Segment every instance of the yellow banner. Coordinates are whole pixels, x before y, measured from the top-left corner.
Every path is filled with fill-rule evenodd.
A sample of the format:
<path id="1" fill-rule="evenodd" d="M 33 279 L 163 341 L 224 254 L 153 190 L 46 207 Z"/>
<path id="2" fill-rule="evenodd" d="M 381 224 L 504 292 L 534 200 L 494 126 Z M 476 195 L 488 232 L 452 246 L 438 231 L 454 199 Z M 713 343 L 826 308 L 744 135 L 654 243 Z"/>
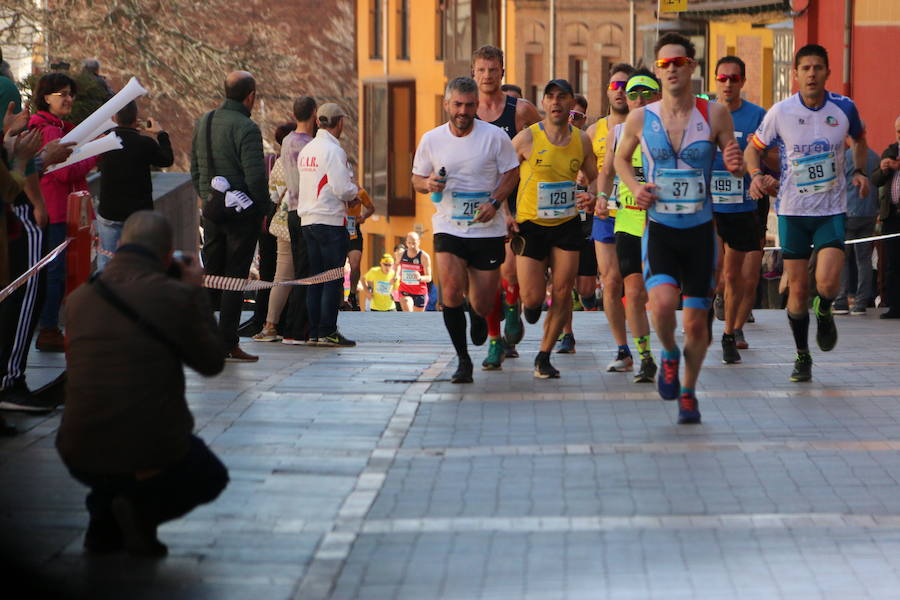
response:
<path id="1" fill-rule="evenodd" d="M 659 0 L 659 8 L 660 12 L 679 12 L 686 11 L 687 9 L 688 0 Z"/>

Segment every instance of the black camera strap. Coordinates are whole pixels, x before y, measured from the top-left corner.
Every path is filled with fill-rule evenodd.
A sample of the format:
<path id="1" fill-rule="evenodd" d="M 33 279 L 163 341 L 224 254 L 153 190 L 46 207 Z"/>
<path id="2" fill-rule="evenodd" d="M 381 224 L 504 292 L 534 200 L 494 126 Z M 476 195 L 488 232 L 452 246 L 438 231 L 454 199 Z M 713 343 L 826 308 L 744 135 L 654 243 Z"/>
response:
<path id="1" fill-rule="evenodd" d="M 100 279 L 99 274 L 94 273 L 89 280 L 93 287 L 101 297 L 135 323 L 149 335 L 164 345 L 180 359 L 181 352 L 178 346 L 164 333 L 155 325 L 140 315 L 119 296 L 106 284 Z"/>
<path id="2" fill-rule="evenodd" d="M 207 157 L 208 167 L 208 172 L 212 175 L 208 178 L 211 180 L 216 175 L 216 171 L 212 148 L 212 121 L 217 110 L 213 110 L 208 113 L 206 120 L 206 133 L 205 137 Z"/>

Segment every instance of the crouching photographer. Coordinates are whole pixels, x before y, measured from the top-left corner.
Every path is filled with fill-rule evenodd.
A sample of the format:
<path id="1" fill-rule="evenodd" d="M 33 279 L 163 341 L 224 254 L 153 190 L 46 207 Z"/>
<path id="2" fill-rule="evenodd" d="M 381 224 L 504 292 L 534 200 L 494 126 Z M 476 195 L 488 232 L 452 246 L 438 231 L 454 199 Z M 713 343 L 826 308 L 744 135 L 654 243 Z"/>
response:
<path id="1" fill-rule="evenodd" d="M 205 376 L 217 375 L 224 367 L 223 343 L 203 285 L 203 271 L 194 257 L 182 255 L 173 263 L 172 228 L 163 216 L 151 211 L 138 211 L 125 220 L 118 249 L 104 271 L 73 292 L 66 304 L 66 401 L 56 443 L 61 458 L 74 478 L 90 488 L 86 504 L 91 517 L 83 545 L 89 552 L 102 553 L 124 550 L 135 555 L 163 557 L 168 550 L 156 537 L 156 527 L 216 498 L 228 483 L 228 470 L 193 432 L 194 420 L 186 402 L 183 363 Z"/>

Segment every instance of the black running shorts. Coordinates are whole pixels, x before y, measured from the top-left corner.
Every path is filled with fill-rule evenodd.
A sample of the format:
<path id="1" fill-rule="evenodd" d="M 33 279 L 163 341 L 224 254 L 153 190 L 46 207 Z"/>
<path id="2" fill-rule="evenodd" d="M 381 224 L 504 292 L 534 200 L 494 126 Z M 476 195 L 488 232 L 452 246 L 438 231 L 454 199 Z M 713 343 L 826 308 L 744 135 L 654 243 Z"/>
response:
<path id="1" fill-rule="evenodd" d="M 623 231 L 615 232 L 615 246 L 618 262 L 620 272 L 623 279 L 634 274 L 642 274 L 642 263 L 641 254 L 642 238 Z"/>
<path id="2" fill-rule="evenodd" d="M 759 235 L 756 211 L 750 211 L 730 213 L 722 212 L 714 213 L 717 233 L 728 247 L 735 251 L 742 252 L 747 252 L 759 250 Z"/>
<path id="3" fill-rule="evenodd" d="M 584 236 L 582 232 L 580 220 L 576 217 L 558 225 L 550 226 L 539 225 L 529 221 L 519 223 L 519 235 L 523 238 L 525 243 L 522 255 L 540 261 L 549 259 L 553 247 L 567 251 L 580 252 L 585 245 Z"/>
<path id="4" fill-rule="evenodd" d="M 434 238 L 434 248 L 436 253 L 443 252 L 452 254 L 466 261 L 468 266 L 478 270 L 489 271 L 499 269 L 505 258 L 505 237 L 473 238 L 466 238 L 444 233 L 435 233 Z"/>
<path id="5" fill-rule="evenodd" d="M 645 285 L 648 291 L 659 285 L 672 285 L 681 289 L 684 307 L 708 309 L 711 305 L 717 249 L 714 226 L 712 221 L 694 227 L 679 229 L 660 224 L 649 220 L 643 240 L 643 260 Z"/>

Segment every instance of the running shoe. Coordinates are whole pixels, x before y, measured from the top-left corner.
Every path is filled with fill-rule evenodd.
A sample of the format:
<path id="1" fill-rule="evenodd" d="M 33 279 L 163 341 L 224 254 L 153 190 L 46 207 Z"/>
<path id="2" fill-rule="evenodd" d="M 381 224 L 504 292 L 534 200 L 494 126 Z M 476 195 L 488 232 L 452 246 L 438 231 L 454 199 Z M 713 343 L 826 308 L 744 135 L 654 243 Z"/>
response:
<path id="1" fill-rule="evenodd" d="M 634 363 L 632 355 L 624 350 L 620 349 L 612 362 L 607 365 L 606 372 L 625 372 L 633 370 L 633 363 Z"/>
<path id="2" fill-rule="evenodd" d="M 821 315 L 819 309 L 820 301 L 820 297 L 816 296 L 813 301 L 813 308 L 817 322 L 817 329 L 816 338 L 819 348 L 824 352 L 830 351 L 836 346 L 838 335 L 831 309 L 825 315 Z"/>
<path id="3" fill-rule="evenodd" d="M 356 342 L 348 339 L 338 331 L 336 331 L 332 334 L 319 339 L 318 346 L 341 347 L 356 347 Z"/>
<path id="4" fill-rule="evenodd" d="M 282 344 L 289 345 L 305 345 L 303 344 L 312 345 L 318 345 L 318 338 L 315 338 L 315 344 L 312 343 L 312 337 L 310 340 L 306 340 L 288 337 L 284 337 L 281 341 Z"/>
<path id="5" fill-rule="evenodd" d="M 661 397 L 665 400 L 676 400 L 680 391 L 679 368 L 681 358 L 667 359 L 663 357 L 661 360 L 661 371 L 660 375 L 657 379 L 658 390 Z"/>
<path id="6" fill-rule="evenodd" d="M 746 341 L 742 329 L 734 329 L 734 335 L 737 349 L 749 349 L 749 345 Z"/>
<path id="7" fill-rule="evenodd" d="M 751 311 L 748 316 L 746 320 L 747 323 L 751 323 L 752 324 L 756 322 L 752 311 Z"/>
<path id="8" fill-rule="evenodd" d="M 539 352 L 535 360 L 534 367 L 534 377 L 542 379 L 559 378 L 561 373 L 551 365 L 548 352 Z"/>
<path id="9" fill-rule="evenodd" d="M 846 315 L 850 313 L 849 308 L 847 304 L 841 304 L 835 303 L 832 308 L 832 315 Z"/>
<path id="10" fill-rule="evenodd" d="M 576 354 L 574 334 L 568 333 L 563 333 L 558 339 L 557 353 L 570 354 Z"/>
<path id="11" fill-rule="evenodd" d="M 725 364 L 735 364 L 741 362 L 741 357 L 736 346 L 736 339 L 734 334 L 725 334 L 723 333 L 721 341 L 723 354 L 722 361 Z"/>
<path id="12" fill-rule="evenodd" d="M 505 358 L 519 358 L 519 354 L 517 350 L 515 345 L 508 344 L 505 338 L 503 342 L 503 347 Z"/>
<path id="13" fill-rule="evenodd" d="M 505 323 L 504 326 L 504 337 L 509 345 L 514 346 L 522 340 L 524 333 L 524 329 L 520 315 L 520 307 L 518 302 L 512 305 L 504 305 L 503 315 Z"/>
<path id="14" fill-rule="evenodd" d="M 462 383 L 473 383 L 473 365 L 469 357 L 461 358 L 458 360 L 458 367 L 451 377 L 451 383 L 457 384 Z"/>
<path id="15" fill-rule="evenodd" d="M 701 415 L 698 409 L 698 402 L 695 396 L 687 393 L 682 393 L 679 398 L 679 407 L 678 424 L 701 424 Z"/>
<path id="16" fill-rule="evenodd" d="M 657 365 L 652 357 L 648 356 L 647 358 L 642 358 L 639 371 L 633 378 L 634 383 L 652 383 L 657 373 Z"/>
<path id="17" fill-rule="evenodd" d="M 790 381 L 795 382 L 805 382 L 811 380 L 811 371 L 813 362 L 811 356 L 808 352 L 802 352 L 797 354 L 793 371 L 790 376 Z"/>
<path id="18" fill-rule="evenodd" d="M 470 325 L 470 336 L 472 343 L 476 346 L 480 346 L 484 344 L 487 338 L 488 330 L 486 319 L 477 314 L 477 313 L 469 307 Z"/>
<path id="19" fill-rule="evenodd" d="M 866 307 L 853 307 L 849 313 L 853 316 L 863 316 L 867 314 L 867 312 Z"/>
<path id="20" fill-rule="evenodd" d="M 482 365 L 483 370 L 501 370 L 504 354 L 502 344 L 500 339 L 494 338 L 489 341 L 488 353 L 486 358 L 483 360 Z"/>
<path id="21" fill-rule="evenodd" d="M 716 319 L 720 321 L 725 321 L 725 304 L 723 295 L 716 294 L 713 305 Z"/>

